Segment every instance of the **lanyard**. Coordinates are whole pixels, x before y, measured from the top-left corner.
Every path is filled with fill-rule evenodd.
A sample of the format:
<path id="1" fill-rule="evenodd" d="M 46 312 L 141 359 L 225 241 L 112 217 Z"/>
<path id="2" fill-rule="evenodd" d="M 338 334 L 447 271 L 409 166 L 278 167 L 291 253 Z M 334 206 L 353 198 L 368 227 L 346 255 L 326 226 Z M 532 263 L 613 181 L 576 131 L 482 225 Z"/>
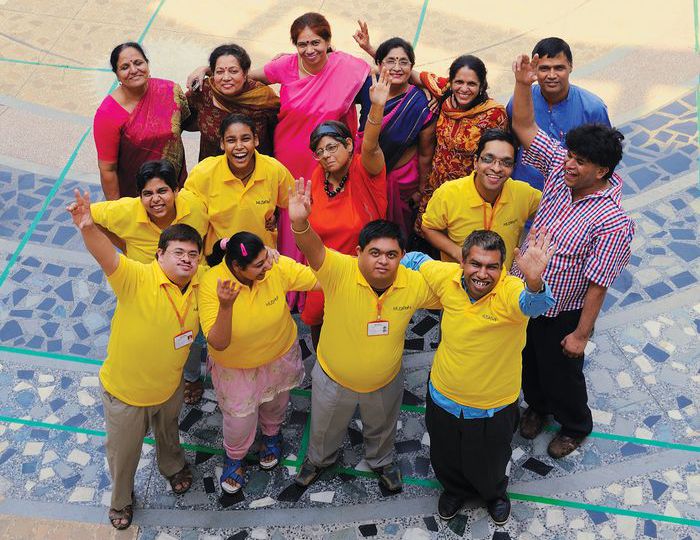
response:
<path id="1" fill-rule="evenodd" d="M 383 305 L 383 301 L 382 301 L 378 299 L 377 302 L 377 320 L 381 320 L 381 314 Z"/>
<path id="2" fill-rule="evenodd" d="M 492 206 L 492 210 L 490 216 L 490 218 L 487 222 L 487 212 L 486 210 L 487 204 L 484 200 L 482 207 L 483 211 L 483 224 L 485 230 L 491 230 L 491 226 L 497 211 L 498 204 L 500 200 L 500 193 L 498 197 Z"/>
<path id="3" fill-rule="evenodd" d="M 185 327 L 185 320 L 189 312 L 192 296 L 191 294 L 188 296 L 184 312 L 181 316 L 168 290 L 167 286 L 165 286 L 165 292 L 176 315 L 182 331 Z"/>

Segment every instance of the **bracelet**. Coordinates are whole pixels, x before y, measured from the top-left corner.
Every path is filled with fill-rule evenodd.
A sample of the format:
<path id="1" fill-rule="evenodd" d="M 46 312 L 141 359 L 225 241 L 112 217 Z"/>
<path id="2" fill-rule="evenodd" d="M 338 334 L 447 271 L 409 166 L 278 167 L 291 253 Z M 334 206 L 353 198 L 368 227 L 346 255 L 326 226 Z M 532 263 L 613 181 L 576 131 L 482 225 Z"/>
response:
<path id="1" fill-rule="evenodd" d="M 368 122 L 373 125 L 381 125 L 382 122 L 373 120 L 369 114 L 367 117 L 367 122 Z"/>
<path id="2" fill-rule="evenodd" d="M 311 223 L 307 221 L 307 227 L 302 231 L 296 231 L 290 223 L 290 228 L 293 233 L 296 234 L 303 234 L 309 231 L 311 227 L 310 224 Z"/>

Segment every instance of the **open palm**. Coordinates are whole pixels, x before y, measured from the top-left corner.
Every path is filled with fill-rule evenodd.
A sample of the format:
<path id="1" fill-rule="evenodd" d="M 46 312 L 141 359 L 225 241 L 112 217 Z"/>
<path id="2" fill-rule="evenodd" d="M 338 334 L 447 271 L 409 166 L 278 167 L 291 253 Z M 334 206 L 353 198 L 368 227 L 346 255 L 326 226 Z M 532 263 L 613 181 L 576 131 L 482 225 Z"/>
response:
<path id="1" fill-rule="evenodd" d="M 66 209 L 71 215 L 73 223 L 79 230 L 94 224 L 90 210 L 90 199 L 89 194 L 86 190 L 81 196 L 79 189 L 75 189 L 74 194 L 75 198 L 75 202 L 71 203 Z"/>
<path id="2" fill-rule="evenodd" d="M 294 181 L 294 186 L 289 191 L 288 212 L 289 218 L 292 223 L 302 223 L 309 219 L 311 211 L 311 181 L 307 181 L 302 177 Z"/>

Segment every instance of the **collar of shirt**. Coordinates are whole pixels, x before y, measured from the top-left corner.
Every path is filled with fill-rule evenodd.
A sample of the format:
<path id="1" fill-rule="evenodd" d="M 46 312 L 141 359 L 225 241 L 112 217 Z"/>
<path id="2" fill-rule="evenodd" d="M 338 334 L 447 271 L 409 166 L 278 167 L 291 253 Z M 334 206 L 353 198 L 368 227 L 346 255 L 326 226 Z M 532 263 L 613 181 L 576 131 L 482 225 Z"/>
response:
<path id="1" fill-rule="evenodd" d="M 475 183 L 476 182 L 475 177 L 476 173 L 473 172 L 469 175 L 470 181 L 467 182 L 467 191 L 466 196 L 469 206 L 473 208 L 481 207 L 485 204 L 491 204 L 486 202 L 481 196 L 476 188 Z M 508 178 L 503 184 L 501 193 L 498 202 L 499 205 L 509 203 L 512 199 L 512 194 L 511 187 L 512 179 Z"/>
<path id="2" fill-rule="evenodd" d="M 171 281 L 164 272 L 158 260 L 154 260 L 151 264 L 154 268 L 155 273 L 158 285 L 161 286 L 165 285 L 174 287 L 181 293 L 181 288 Z M 187 290 L 181 294 L 185 295 L 194 288 L 199 286 L 199 278 L 201 269 L 201 265 L 192 277 L 187 287 Z"/>
<path id="3" fill-rule="evenodd" d="M 592 193 L 573 203 L 575 204 L 598 198 L 610 198 L 617 206 L 621 205 L 622 179 L 615 173 L 608 179 L 610 187 Z M 566 188 L 571 196 L 571 190 L 567 185 Z M 563 173 L 562 176 L 562 183 L 565 185 L 563 181 Z"/>
<path id="4" fill-rule="evenodd" d="M 403 266 L 399 265 L 396 277 L 394 281 L 384 293 L 383 296 L 395 289 L 403 288 L 407 287 L 408 282 L 406 272 L 408 271 Z M 374 291 L 360 271 L 357 259 L 355 259 L 356 265 L 356 278 L 358 285 L 365 287 L 374 293 Z"/>
<path id="5" fill-rule="evenodd" d="M 190 214 L 191 210 L 189 204 L 182 197 L 176 196 L 175 203 L 176 215 L 173 224 L 178 223 L 186 216 Z M 148 223 L 151 221 L 146 210 L 139 197 L 135 198 L 135 199 L 138 204 L 136 208 L 136 221 L 140 223 Z"/>

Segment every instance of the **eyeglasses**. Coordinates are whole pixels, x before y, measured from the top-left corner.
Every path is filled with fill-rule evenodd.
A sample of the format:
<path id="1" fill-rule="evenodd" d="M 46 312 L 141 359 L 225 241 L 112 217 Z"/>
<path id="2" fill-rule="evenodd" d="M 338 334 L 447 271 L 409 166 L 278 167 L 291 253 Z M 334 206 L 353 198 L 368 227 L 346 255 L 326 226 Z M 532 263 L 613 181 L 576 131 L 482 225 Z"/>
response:
<path id="1" fill-rule="evenodd" d="M 331 143 L 323 148 L 319 148 L 313 153 L 314 159 L 319 160 L 323 158 L 325 153 L 329 155 L 335 154 L 338 150 L 341 144 L 338 143 Z"/>
<path id="2" fill-rule="evenodd" d="M 387 67 L 392 68 L 398 65 L 402 69 L 406 69 L 411 66 L 411 62 L 407 59 L 389 58 L 385 58 L 382 62 L 383 65 Z"/>
<path id="3" fill-rule="evenodd" d="M 507 158 L 505 159 L 499 159 L 489 154 L 484 155 L 480 155 L 479 158 L 483 163 L 488 164 L 492 164 L 496 163 L 500 164 L 503 168 L 513 168 L 516 162 L 512 159 Z"/>
<path id="4" fill-rule="evenodd" d="M 200 254 L 198 251 L 187 251 L 180 249 L 175 249 L 168 252 L 176 258 L 180 260 L 185 259 L 191 260 L 195 260 L 199 258 Z"/>

